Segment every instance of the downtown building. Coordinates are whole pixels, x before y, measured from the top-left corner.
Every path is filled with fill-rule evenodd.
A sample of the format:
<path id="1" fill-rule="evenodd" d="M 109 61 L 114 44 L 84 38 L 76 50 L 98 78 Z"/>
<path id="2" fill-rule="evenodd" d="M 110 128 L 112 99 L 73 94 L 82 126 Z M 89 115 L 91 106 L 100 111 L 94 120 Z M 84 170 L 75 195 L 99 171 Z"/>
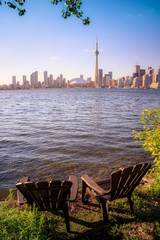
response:
<path id="1" fill-rule="evenodd" d="M 143 83 L 143 76 L 145 75 L 146 71 L 145 69 L 141 69 L 140 66 L 141 65 L 136 65 L 134 66 L 133 81 L 133 87 L 138 88 L 142 87 L 143 86 L 142 81 Z"/>
<path id="2" fill-rule="evenodd" d="M 33 72 L 30 76 L 30 84 L 31 88 L 39 88 L 40 86 L 40 82 L 38 82 L 38 71 Z"/>

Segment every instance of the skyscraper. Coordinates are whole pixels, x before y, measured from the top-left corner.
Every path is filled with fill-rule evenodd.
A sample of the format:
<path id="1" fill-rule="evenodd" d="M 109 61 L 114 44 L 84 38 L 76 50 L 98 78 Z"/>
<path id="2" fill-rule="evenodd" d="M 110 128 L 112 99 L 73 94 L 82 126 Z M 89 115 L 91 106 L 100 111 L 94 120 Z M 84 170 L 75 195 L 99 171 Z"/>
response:
<path id="1" fill-rule="evenodd" d="M 140 76 L 140 65 L 135 65 L 134 69 L 134 73 L 138 74 L 137 75 L 137 77 Z"/>
<path id="2" fill-rule="evenodd" d="M 107 75 L 110 75 L 110 79 L 112 79 L 112 72 L 111 71 L 107 73 L 109 74 Z"/>
<path id="3" fill-rule="evenodd" d="M 98 71 L 98 84 L 101 88 L 102 84 L 103 72 L 103 71 L 104 70 L 100 69 Z"/>
<path id="4" fill-rule="evenodd" d="M 48 87 L 49 83 L 48 85 L 48 72 L 46 71 L 44 71 L 44 81 L 45 87 Z"/>
<path id="5" fill-rule="evenodd" d="M 53 75 L 51 73 L 49 76 L 49 87 L 53 87 Z"/>
<path id="6" fill-rule="evenodd" d="M 33 88 L 38 87 L 38 71 L 34 72 L 30 75 L 30 83 L 31 87 L 35 87 Z"/>
<path id="7" fill-rule="evenodd" d="M 12 83 L 15 88 L 16 86 L 16 76 L 12 76 Z"/>
<path id="8" fill-rule="evenodd" d="M 25 88 L 27 84 L 27 76 L 25 75 L 23 75 L 23 87 Z"/>
<path id="9" fill-rule="evenodd" d="M 34 74 L 33 72 L 30 76 L 30 83 L 31 87 L 35 87 L 35 83 Z"/>
<path id="10" fill-rule="evenodd" d="M 38 87 L 38 71 L 34 72 L 35 77 L 34 75 L 35 81 L 35 87 Z"/>
<path id="11" fill-rule="evenodd" d="M 146 74 L 146 70 L 144 69 L 140 69 L 140 76 L 142 76 Z"/>
<path id="12" fill-rule="evenodd" d="M 146 74 L 143 76 L 143 80 L 142 85 L 144 88 L 148 88 L 150 85 L 150 78 L 148 74 Z"/>
<path id="13" fill-rule="evenodd" d="M 96 57 L 95 72 L 95 87 L 98 87 L 99 86 L 98 75 L 98 57 L 99 53 L 98 48 L 98 39 L 97 37 L 96 44 L 96 49 L 95 53 Z"/>

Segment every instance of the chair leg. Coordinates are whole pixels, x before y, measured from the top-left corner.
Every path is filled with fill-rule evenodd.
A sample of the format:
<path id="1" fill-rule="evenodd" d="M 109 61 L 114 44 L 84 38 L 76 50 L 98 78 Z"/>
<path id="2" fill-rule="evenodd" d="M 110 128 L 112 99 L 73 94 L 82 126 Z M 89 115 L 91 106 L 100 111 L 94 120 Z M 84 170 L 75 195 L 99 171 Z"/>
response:
<path id="1" fill-rule="evenodd" d="M 85 196 L 87 185 L 83 180 L 82 183 L 82 202 L 85 202 L 84 198 Z"/>
<path id="2" fill-rule="evenodd" d="M 131 201 L 131 196 L 129 196 L 127 197 L 130 205 L 131 212 L 134 214 L 134 210 L 133 206 L 134 204 L 132 200 Z"/>
<path id="3" fill-rule="evenodd" d="M 102 198 L 98 199 L 100 200 L 101 208 L 102 206 L 103 215 L 103 219 L 104 223 L 107 223 L 108 221 L 109 207 L 109 201 L 106 200 Z"/>
<path id="4" fill-rule="evenodd" d="M 69 220 L 69 216 L 68 203 L 66 203 L 68 202 L 64 203 L 63 209 L 65 220 L 67 232 L 70 232 L 70 225 Z"/>

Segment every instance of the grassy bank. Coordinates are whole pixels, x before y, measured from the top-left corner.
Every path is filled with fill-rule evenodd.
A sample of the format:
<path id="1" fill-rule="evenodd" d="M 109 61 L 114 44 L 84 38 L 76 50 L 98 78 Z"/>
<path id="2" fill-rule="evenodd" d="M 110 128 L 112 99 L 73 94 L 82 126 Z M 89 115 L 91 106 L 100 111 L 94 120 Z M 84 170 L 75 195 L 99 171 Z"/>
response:
<path id="1" fill-rule="evenodd" d="M 88 204 L 82 204 L 80 200 L 80 192 L 76 202 L 70 208 L 70 217 L 71 233 L 67 233 L 66 230 L 63 215 L 61 211 L 57 212 L 39 212 L 35 207 L 32 211 L 27 205 L 22 207 L 21 209 L 16 206 L 12 192 L 5 202 L 0 204 L 0 239 L 13 239 L 36 239 L 41 240 L 58 239 L 71 239 L 92 240 L 118 239 L 160 239 L 160 176 L 155 180 L 140 186 L 135 190 L 133 196 L 134 202 L 135 214 L 131 216 L 129 205 L 126 199 L 113 201 L 110 205 L 109 221 L 108 224 L 104 225 L 102 219 L 102 213 L 96 200 L 92 198 L 89 198 Z M 147 178 L 154 177 L 154 175 L 149 174 Z"/>

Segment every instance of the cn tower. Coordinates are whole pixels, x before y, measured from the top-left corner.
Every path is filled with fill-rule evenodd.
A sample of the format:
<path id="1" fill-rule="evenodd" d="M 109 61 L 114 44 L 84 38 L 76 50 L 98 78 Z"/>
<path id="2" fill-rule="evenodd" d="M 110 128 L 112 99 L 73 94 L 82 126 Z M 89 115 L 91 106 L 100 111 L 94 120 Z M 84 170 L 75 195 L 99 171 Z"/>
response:
<path id="1" fill-rule="evenodd" d="M 95 53 L 96 57 L 95 72 L 95 82 L 94 83 L 95 87 L 98 87 L 99 86 L 98 75 L 98 57 L 99 53 L 98 48 L 98 37 L 96 40 L 96 49 Z"/>

